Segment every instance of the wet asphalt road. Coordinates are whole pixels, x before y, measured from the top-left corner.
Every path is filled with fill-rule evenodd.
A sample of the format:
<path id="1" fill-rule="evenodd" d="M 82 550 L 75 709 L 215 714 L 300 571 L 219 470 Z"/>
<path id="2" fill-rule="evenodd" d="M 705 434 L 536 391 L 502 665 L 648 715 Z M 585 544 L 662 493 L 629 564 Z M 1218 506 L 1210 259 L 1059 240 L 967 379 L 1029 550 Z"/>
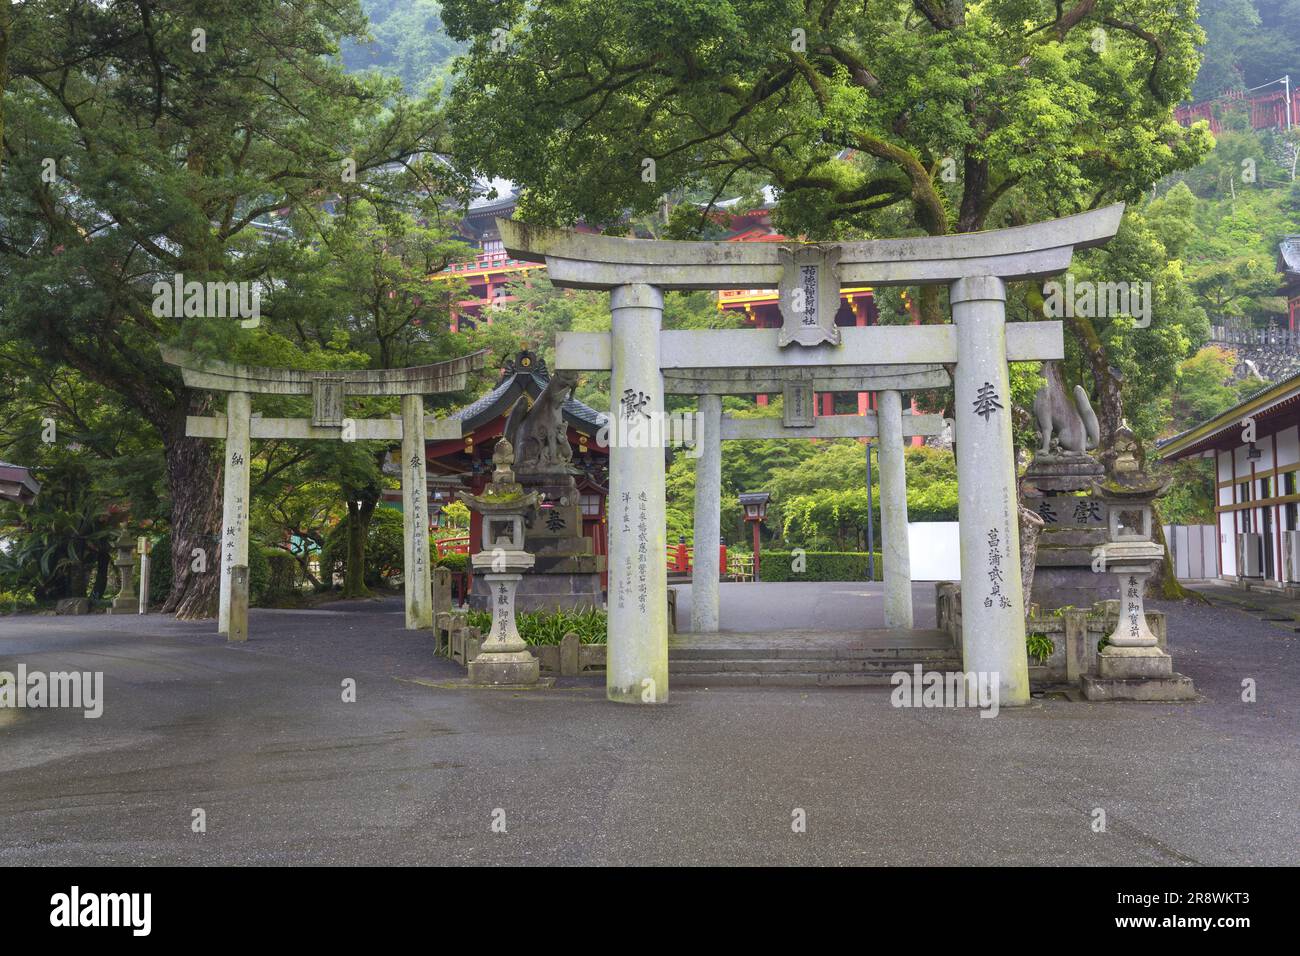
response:
<path id="1" fill-rule="evenodd" d="M 463 672 L 433 655 L 429 635 L 403 630 L 400 600 L 313 611 L 253 611 L 249 645 L 229 648 L 211 623 L 180 623 L 161 617 L 0 617 L 0 670 L 87 670 L 105 673 L 104 714 L 96 720 L 68 710 L 0 711 L 0 864 L 597 863 L 1136 864 L 1300 864 L 1300 667 L 1296 634 L 1233 609 L 1151 604 L 1167 613 L 1176 669 L 1193 677 L 1204 700 L 1193 704 L 1087 704 L 1053 700 L 984 720 L 972 711 L 891 708 L 888 688 L 679 690 L 655 709 L 609 704 L 594 680 L 524 694 L 438 686 Z M 799 584 L 778 596 L 780 606 L 825 607 L 827 585 Z M 1256 680 L 1258 702 L 1241 702 L 1241 681 Z M 807 832 L 791 831 L 794 808 L 806 811 Z M 343 702 L 342 681 L 356 680 L 357 701 Z M 1106 833 L 1091 829 L 1096 807 L 1106 811 Z M 206 833 L 192 832 L 195 809 L 204 810 Z"/>

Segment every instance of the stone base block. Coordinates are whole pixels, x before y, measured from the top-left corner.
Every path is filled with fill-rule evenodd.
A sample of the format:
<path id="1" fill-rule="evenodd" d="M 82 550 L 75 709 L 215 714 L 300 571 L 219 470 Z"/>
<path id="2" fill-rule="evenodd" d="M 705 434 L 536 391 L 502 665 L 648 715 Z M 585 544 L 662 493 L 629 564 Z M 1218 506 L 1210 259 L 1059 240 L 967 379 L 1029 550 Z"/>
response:
<path id="1" fill-rule="evenodd" d="M 599 574 L 559 574 L 539 573 L 535 571 L 524 574 L 516 590 L 515 607 L 517 613 L 536 611 L 573 610 L 602 606 L 604 601 Z M 476 575 L 468 604 L 474 610 L 490 610 L 489 596 L 490 591 L 480 575 Z"/>
<path id="2" fill-rule="evenodd" d="M 1031 600 L 1044 608 L 1054 609 L 1069 606 L 1088 609 L 1096 602 L 1114 598 L 1117 593 L 1121 593 L 1118 580 L 1113 573 L 1097 573 L 1092 571 L 1090 564 L 1090 554 L 1076 566 L 1053 566 L 1045 563 L 1050 556 L 1049 552 L 1040 545 L 1039 558 L 1036 564 Z"/>
<path id="3" fill-rule="evenodd" d="M 59 600 L 56 606 L 56 615 L 82 615 L 90 613 L 90 603 L 88 598 L 80 597 L 82 598 L 69 598 Z"/>
<path id="4" fill-rule="evenodd" d="M 470 684 L 493 685 L 529 685 L 537 683 L 540 675 L 539 660 L 524 651 L 521 655 L 511 654 L 481 654 L 468 664 L 468 676 Z"/>
<path id="5" fill-rule="evenodd" d="M 1098 670 L 1100 678 L 1109 679 L 1138 679 L 1168 677 L 1173 674 L 1171 657 L 1156 647 L 1128 647 L 1109 645 L 1098 656 Z"/>
<path id="6" fill-rule="evenodd" d="M 138 597 L 133 596 L 128 599 L 116 598 L 114 599 L 108 612 L 110 614 L 138 614 Z"/>
<path id="7" fill-rule="evenodd" d="M 1165 676 L 1145 678 L 1107 678 L 1089 674 L 1082 678 L 1083 694 L 1088 701 L 1147 701 L 1154 702 L 1195 700 L 1196 694 L 1191 678 L 1177 673 L 1171 673 Z"/>

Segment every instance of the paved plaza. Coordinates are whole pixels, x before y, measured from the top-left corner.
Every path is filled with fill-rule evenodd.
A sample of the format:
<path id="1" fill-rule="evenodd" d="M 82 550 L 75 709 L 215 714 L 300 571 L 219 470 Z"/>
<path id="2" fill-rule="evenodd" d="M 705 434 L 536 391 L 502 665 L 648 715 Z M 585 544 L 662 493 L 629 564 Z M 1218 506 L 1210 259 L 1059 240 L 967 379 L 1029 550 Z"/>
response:
<path id="1" fill-rule="evenodd" d="M 71 710 L 0 710 L 0 864 L 285 863 L 762 864 L 1295 864 L 1300 862 L 1300 755 L 1300 664 L 1293 630 L 1231 608 L 1151 603 L 1168 614 L 1172 653 L 1203 699 L 1188 704 L 1087 704 L 1052 699 L 982 720 L 974 710 L 895 709 L 888 688 L 680 688 L 663 707 L 616 706 L 606 701 L 603 679 L 562 680 L 555 688 L 524 693 L 456 688 L 462 669 L 433 655 L 430 635 L 406 630 L 400 598 L 304 611 L 253 610 L 247 646 L 229 647 L 210 622 L 182 623 L 163 617 L 0 617 L 0 670 L 87 670 L 105 673 L 104 716 L 90 720 Z M 865 605 L 880 607 L 878 585 L 794 584 L 724 586 L 720 612 L 764 617 L 840 607 L 847 591 L 866 591 Z M 1258 703 L 1241 702 L 1241 681 L 1257 682 Z M 207 833 L 192 833 L 193 810 L 205 810 Z M 794 808 L 806 811 L 807 832 L 792 832 Z M 356 703 L 343 703 L 342 683 L 356 680 Z M 1106 833 L 1091 829 L 1096 807 L 1106 811 Z M 919 625 L 933 613 L 917 604 Z"/>

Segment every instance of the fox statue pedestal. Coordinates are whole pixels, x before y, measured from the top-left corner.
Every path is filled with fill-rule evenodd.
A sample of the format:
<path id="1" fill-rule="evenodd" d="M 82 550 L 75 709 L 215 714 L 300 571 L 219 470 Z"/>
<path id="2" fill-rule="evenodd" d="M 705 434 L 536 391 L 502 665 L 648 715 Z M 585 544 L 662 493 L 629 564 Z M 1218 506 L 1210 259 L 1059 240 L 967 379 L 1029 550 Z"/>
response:
<path id="1" fill-rule="evenodd" d="M 513 481 L 532 496 L 535 506 L 525 513 L 525 538 L 523 546 L 535 559 L 530 571 L 518 584 L 518 608 L 522 611 L 598 608 L 603 604 L 601 577 L 605 567 L 605 556 L 595 554 L 592 540 L 584 535 L 580 493 L 574 476 L 582 471 L 574 466 L 563 410 L 578 379 L 574 372 L 555 372 L 530 408 L 519 403 L 506 421 L 505 435 L 515 454 Z M 469 605 L 478 609 L 487 609 L 488 582 L 477 566 Z"/>
<path id="2" fill-rule="evenodd" d="M 519 586 L 519 606 L 522 611 L 567 609 L 600 608 L 603 601 L 601 578 L 605 557 L 594 553 L 593 541 L 584 535 L 579 491 L 572 475 L 526 473 L 521 471 L 517 478 L 525 488 L 537 494 L 540 501 L 526 523 L 526 549 L 535 556 L 535 567 Z"/>

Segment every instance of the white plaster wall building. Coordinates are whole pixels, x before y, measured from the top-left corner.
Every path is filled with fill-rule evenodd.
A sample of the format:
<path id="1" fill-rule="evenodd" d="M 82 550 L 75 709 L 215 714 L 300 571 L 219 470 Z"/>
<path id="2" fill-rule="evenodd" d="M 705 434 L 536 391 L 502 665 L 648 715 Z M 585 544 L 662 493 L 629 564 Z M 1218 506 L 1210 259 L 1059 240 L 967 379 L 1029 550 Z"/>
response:
<path id="1" fill-rule="evenodd" d="M 1265 387 L 1229 410 L 1157 445 L 1164 461 L 1201 457 L 1215 460 L 1215 515 L 1218 528 L 1219 576 L 1227 580 L 1283 587 L 1300 583 L 1300 374 Z"/>

